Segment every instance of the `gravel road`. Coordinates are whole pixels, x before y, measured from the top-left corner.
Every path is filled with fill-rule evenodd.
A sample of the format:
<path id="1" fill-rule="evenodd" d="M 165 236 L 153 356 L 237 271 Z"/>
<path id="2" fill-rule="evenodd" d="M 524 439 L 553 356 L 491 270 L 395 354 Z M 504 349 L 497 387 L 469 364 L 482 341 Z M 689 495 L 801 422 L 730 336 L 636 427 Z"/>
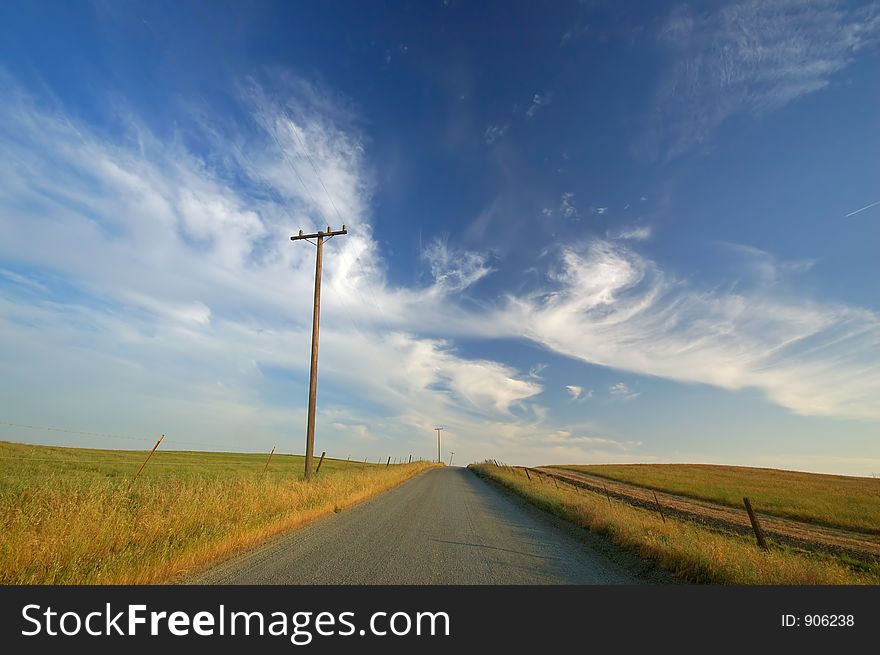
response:
<path id="1" fill-rule="evenodd" d="M 321 519 L 248 552 L 224 562 L 187 582 L 203 584 L 562 584 L 632 584 L 644 581 L 621 564 L 560 528 L 551 518 L 487 484 L 465 468 L 447 467 L 429 471 L 404 484 L 365 503 Z"/>

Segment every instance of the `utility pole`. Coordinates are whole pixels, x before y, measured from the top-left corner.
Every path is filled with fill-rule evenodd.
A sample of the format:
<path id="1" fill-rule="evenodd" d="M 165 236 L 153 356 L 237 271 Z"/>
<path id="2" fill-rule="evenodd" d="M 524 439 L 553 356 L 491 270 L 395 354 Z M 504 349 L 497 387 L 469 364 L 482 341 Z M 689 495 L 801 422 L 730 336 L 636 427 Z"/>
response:
<path id="1" fill-rule="evenodd" d="M 340 231 L 334 231 L 328 226 L 326 232 L 320 231 L 314 234 L 304 234 L 301 229 L 298 235 L 289 237 L 292 241 L 301 240 L 307 240 L 317 247 L 315 275 L 311 354 L 309 389 L 309 397 L 304 476 L 307 481 L 311 479 L 314 444 L 318 350 L 318 344 L 320 317 L 320 300 L 322 269 L 323 241 L 334 236 L 348 234 L 344 223 Z M 315 242 L 311 241 L 314 237 Z"/>
<path id="2" fill-rule="evenodd" d="M 442 462 L 441 453 L 441 431 L 446 428 L 440 427 L 433 428 L 437 431 L 438 437 L 438 457 L 437 462 L 440 463 Z"/>

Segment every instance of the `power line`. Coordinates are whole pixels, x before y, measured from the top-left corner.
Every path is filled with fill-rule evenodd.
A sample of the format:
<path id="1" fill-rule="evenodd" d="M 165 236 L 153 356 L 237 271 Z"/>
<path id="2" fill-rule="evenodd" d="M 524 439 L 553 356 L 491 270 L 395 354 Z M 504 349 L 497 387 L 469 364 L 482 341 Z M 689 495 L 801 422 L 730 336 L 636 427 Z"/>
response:
<path id="1" fill-rule="evenodd" d="M 324 192 L 340 223 L 345 222 L 340 213 L 319 172 L 309 151 L 301 137 L 296 122 L 288 118 L 292 125 L 291 129 L 300 146 L 302 151 L 306 156 Z M 310 191 L 306 186 L 302 177 L 286 154 L 273 131 L 273 137 L 286 160 L 290 164 L 316 208 L 326 223 L 328 223 L 326 215 L 316 201 Z M 378 311 L 380 319 L 387 332 L 391 331 L 384 312 L 380 304 L 376 299 L 371 289 L 368 286 L 368 292 L 371 296 L 372 302 Z M 367 302 L 359 288 L 355 285 L 355 289 L 362 299 Z M 360 260 L 361 256 L 355 258 L 355 264 Z M 331 284 L 335 285 L 331 278 Z"/>
<path id="2" fill-rule="evenodd" d="M 290 121 L 294 124 L 292 130 L 298 141 L 303 151 L 306 155 L 318 180 L 322 187 L 330 203 L 340 222 L 343 223 L 344 221 L 339 212 L 332 197 L 329 193 L 316 167 L 308 149 L 307 149 L 300 136 L 298 131 L 298 127 L 294 121 Z"/>
<path id="3" fill-rule="evenodd" d="M 356 323 L 351 314 L 349 305 L 345 299 L 344 295 L 341 291 L 336 283 L 335 279 L 331 277 L 330 280 L 331 284 L 336 290 L 342 303 L 344 312 L 348 320 L 359 335 L 367 341 L 366 337 Z M 283 157 L 296 175 L 299 180 L 304 192 L 309 195 L 313 203 L 317 208 L 317 204 L 305 184 L 303 179 L 294 165 L 287 158 L 283 148 L 274 133 L 271 134 Z M 238 148 L 238 153 L 246 160 L 249 165 L 249 170 L 256 172 L 261 181 L 271 187 L 271 183 L 266 177 L 259 173 L 259 169 L 244 150 Z M 284 202 L 279 202 L 278 205 L 290 219 L 295 224 L 296 220 Z M 360 255 L 355 259 L 355 263 L 360 260 Z M 325 218 L 322 212 L 322 217 Z M 320 208 L 318 210 L 320 214 Z"/>
<path id="4" fill-rule="evenodd" d="M 145 437 L 138 437 L 127 435 L 76 430 L 52 427 L 13 423 L 12 422 L 0 421 L 0 425 L 37 430 L 43 430 L 48 431 L 82 435 L 106 437 L 120 439 L 143 441 L 148 439 Z"/>
<path id="5" fill-rule="evenodd" d="M 299 180 L 304 192 L 307 194 L 313 205 L 326 223 L 327 221 L 326 217 L 312 194 L 307 186 L 295 165 L 289 157 L 280 142 L 274 129 L 270 129 L 269 131 L 280 151 L 283 159 L 287 162 Z"/>
<path id="6" fill-rule="evenodd" d="M 78 430 L 45 426 L 39 426 L 0 421 L 0 425 L 34 430 L 56 432 L 64 434 L 72 434 L 88 436 L 96 436 L 106 438 L 127 440 L 132 441 L 148 442 L 154 437 L 141 437 L 111 433 Z M 203 442 L 182 441 L 175 438 L 172 443 L 176 444 L 202 446 L 211 448 L 215 448 L 217 444 L 211 444 Z"/>

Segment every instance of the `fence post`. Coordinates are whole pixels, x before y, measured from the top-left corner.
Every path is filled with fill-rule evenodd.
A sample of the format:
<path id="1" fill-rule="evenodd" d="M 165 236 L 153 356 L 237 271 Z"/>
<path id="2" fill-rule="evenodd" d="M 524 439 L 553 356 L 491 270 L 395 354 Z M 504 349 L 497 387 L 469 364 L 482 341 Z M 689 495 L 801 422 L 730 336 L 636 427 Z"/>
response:
<path id="1" fill-rule="evenodd" d="M 662 507 L 660 504 L 656 494 L 656 492 L 652 492 L 659 512 L 663 521 L 664 525 L 666 523 L 665 518 Z"/>
<path id="2" fill-rule="evenodd" d="M 756 537 L 757 543 L 760 548 L 767 551 L 769 548 L 766 542 L 763 531 L 754 512 L 749 498 L 744 496 L 743 501 Z"/>
<path id="3" fill-rule="evenodd" d="M 153 448 L 150 452 L 147 457 L 138 470 L 130 483 L 130 488 L 137 479 L 147 463 L 162 441 L 166 435 L 162 434 L 157 441 Z"/>
<path id="4" fill-rule="evenodd" d="M 273 447 L 268 457 L 265 465 L 261 475 L 261 479 L 264 476 L 267 470 L 270 461 L 273 454 L 274 454 L 276 447 L 274 444 Z"/>
<path id="5" fill-rule="evenodd" d="M 526 475 L 529 481 L 531 481 L 531 476 L 530 476 L 528 468 L 524 468 Z"/>
<path id="6" fill-rule="evenodd" d="M 386 463 L 386 467 L 388 467 L 390 465 L 391 457 L 390 455 Z"/>
<path id="7" fill-rule="evenodd" d="M 322 451 L 322 453 L 318 464 L 315 473 L 316 476 L 319 473 L 321 466 L 321 465 L 326 454 L 326 451 Z"/>

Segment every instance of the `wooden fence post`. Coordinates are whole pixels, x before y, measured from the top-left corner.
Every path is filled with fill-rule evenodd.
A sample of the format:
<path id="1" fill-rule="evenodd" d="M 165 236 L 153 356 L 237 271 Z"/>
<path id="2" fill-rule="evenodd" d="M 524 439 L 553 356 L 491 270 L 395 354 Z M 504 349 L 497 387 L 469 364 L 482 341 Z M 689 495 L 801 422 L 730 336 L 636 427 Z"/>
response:
<path id="1" fill-rule="evenodd" d="M 757 543 L 760 548 L 767 551 L 769 548 L 762 529 L 754 512 L 749 498 L 744 496 L 743 501 L 756 537 Z"/>
<path id="2" fill-rule="evenodd" d="M 388 467 L 390 465 L 391 457 L 390 455 L 386 463 L 386 467 Z"/>
<path id="3" fill-rule="evenodd" d="M 261 475 L 261 479 L 264 476 L 267 470 L 270 461 L 273 454 L 274 454 L 276 447 L 274 444 L 273 447 L 268 457 L 265 465 Z"/>
<path id="4" fill-rule="evenodd" d="M 163 440 L 166 435 L 162 434 L 157 441 L 153 448 L 150 452 L 147 457 L 138 470 L 130 483 L 130 488 L 137 479 L 149 460 L 160 444 Z"/>
<path id="5" fill-rule="evenodd" d="M 531 481 L 531 476 L 530 476 L 528 468 L 524 468 L 524 470 L 529 481 Z"/>
<path id="6" fill-rule="evenodd" d="M 656 494 L 656 492 L 652 492 L 659 512 L 663 521 L 664 525 L 666 523 L 665 518 L 662 507 L 660 504 Z"/>
<path id="7" fill-rule="evenodd" d="M 316 469 L 315 474 L 316 476 L 319 472 L 321 467 L 321 465 L 326 454 L 326 451 L 322 451 L 322 453 Z"/>

